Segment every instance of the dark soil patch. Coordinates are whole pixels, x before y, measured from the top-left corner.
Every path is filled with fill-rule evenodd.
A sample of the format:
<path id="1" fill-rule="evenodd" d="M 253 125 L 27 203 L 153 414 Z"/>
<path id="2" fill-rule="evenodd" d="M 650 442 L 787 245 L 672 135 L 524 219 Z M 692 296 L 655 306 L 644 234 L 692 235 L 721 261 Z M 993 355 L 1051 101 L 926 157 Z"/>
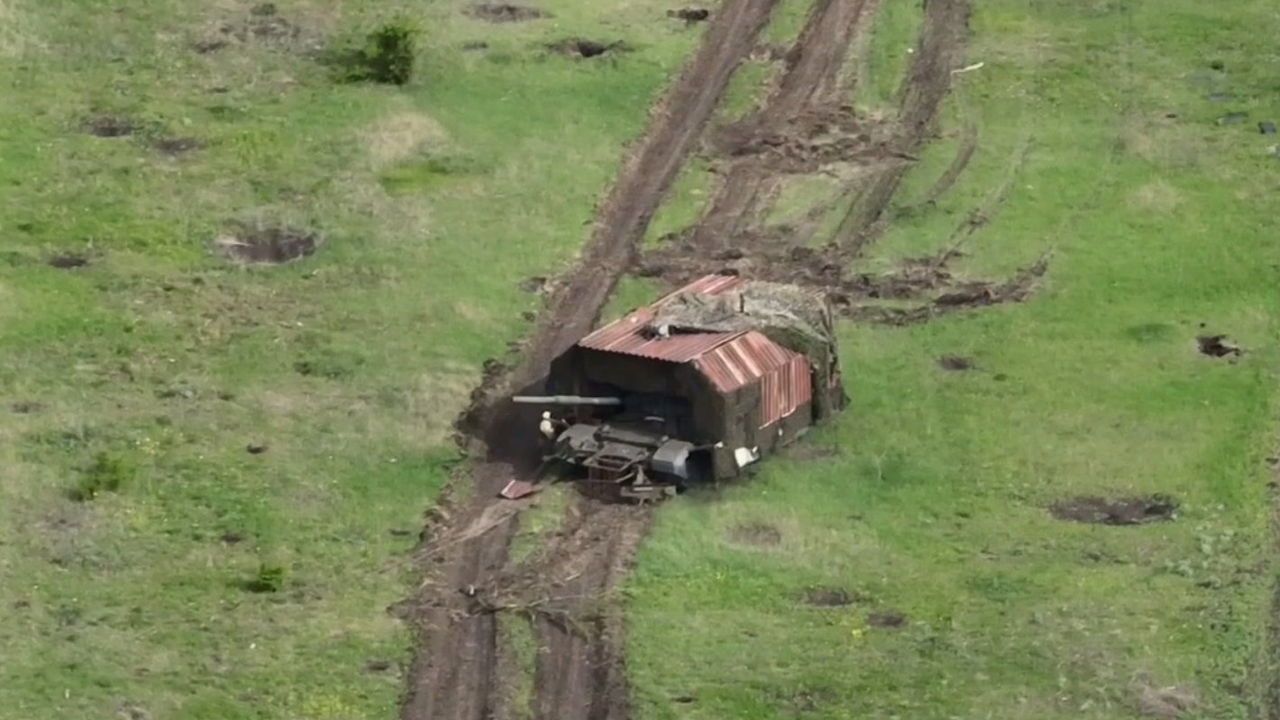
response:
<path id="1" fill-rule="evenodd" d="M 1139 714 L 1145 717 L 1159 718 L 1165 720 L 1176 720 L 1197 710 L 1200 704 L 1195 692 L 1187 688 L 1175 686 L 1167 687 L 1154 687 L 1143 682 L 1137 689 L 1137 701 Z"/>
<path id="2" fill-rule="evenodd" d="M 1239 356 L 1243 354 L 1242 349 L 1227 339 L 1226 335 L 1206 335 L 1197 337 L 1197 344 L 1200 353 L 1211 357 L 1220 358 L 1230 356 Z"/>
<path id="3" fill-rule="evenodd" d="M 128 118 L 118 115 L 105 114 L 92 117 L 85 124 L 86 131 L 93 136 L 104 138 L 110 138 L 125 137 L 133 134 L 137 128 L 135 122 Z"/>
<path id="4" fill-rule="evenodd" d="M 580 38 L 570 38 L 552 44 L 548 46 L 551 50 L 561 54 L 583 58 L 593 58 L 616 52 L 626 51 L 628 47 L 625 43 L 618 41 L 606 43 Z"/>
<path id="5" fill-rule="evenodd" d="M 216 238 L 215 244 L 220 252 L 231 260 L 252 264 L 283 264 L 312 255 L 321 242 L 319 233 L 282 226 L 252 227 L 240 225 L 232 233 Z"/>
<path id="6" fill-rule="evenodd" d="M 851 605 L 860 599 L 857 595 L 842 588 L 827 587 L 811 588 L 805 593 L 804 600 L 807 604 L 818 607 L 842 607 Z"/>
<path id="7" fill-rule="evenodd" d="M 302 28 L 279 14 L 278 9 L 274 3 L 262 3 L 253 7 L 246 18 L 240 21 L 221 24 L 219 29 L 220 37 L 209 38 L 195 45 L 196 52 L 209 53 L 228 46 L 228 39 L 244 42 L 254 41 L 270 45 L 289 43 L 302 37 Z"/>
<path id="8" fill-rule="evenodd" d="M 487 42 L 481 41 L 471 41 L 464 43 L 461 47 L 463 51 L 478 51 L 488 49 L 489 45 Z"/>
<path id="9" fill-rule="evenodd" d="M 247 452 L 252 455 L 260 455 L 266 453 L 270 447 L 265 444 L 250 444 L 245 447 Z"/>
<path id="10" fill-rule="evenodd" d="M 219 38 L 213 38 L 195 42 L 191 47 L 196 53 L 204 55 L 213 53 L 223 49 L 229 45 L 227 40 Z"/>
<path id="11" fill-rule="evenodd" d="M 552 16 L 539 8 L 505 3 L 477 3 L 466 9 L 465 13 L 474 18 L 495 23 L 523 22 Z"/>
<path id="12" fill-rule="evenodd" d="M 219 538 L 222 543 L 229 545 L 234 545 L 244 541 L 244 536 L 238 532 L 230 531 L 225 531 Z"/>
<path id="13" fill-rule="evenodd" d="M 178 156 L 204 147 L 204 143 L 198 139 L 189 137 L 164 137 L 156 140 L 152 143 L 152 147 L 161 152 L 171 156 Z"/>
<path id="14" fill-rule="evenodd" d="M 1061 520 L 1117 526 L 1142 524 L 1175 519 L 1179 504 L 1174 498 L 1158 494 L 1150 496 L 1116 499 L 1107 499 L 1099 497 L 1081 497 L 1060 501 L 1051 505 L 1049 509 L 1053 516 Z"/>
<path id="15" fill-rule="evenodd" d="M 782 540 L 781 532 L 775 527 L 766 523 L 753 522 L 736 526 L 731 530 L 729 536 L 734 543 L 765 547 L 777 546 Z"/>
<path id="16" fill-rule="evenodd" d="M 971 358 L 951 355 L 940 357 L 938 363 L 941 368 L 948 371 L 965 371 L 973 369 L 975 366 L 974 362 Z"/>
<path id="17" fill-rule="evenodd" d="M 13 413 L 20 414 L 31 414 L 43 410 L 45 406 L 41 403 L 33 401 L 20 401 L 11 404 L 10 408 Z"/>
<path id="18" fill-rule="evenodd" d="M 907 617 L 902 613 L 892 610 L 885 610 L 871 613 L 868 617 L 868 624 L 872 627 L 894 629 L 904 627 L 907 621 Z"/>
<path id="19" fill-rule="evenodd" d="M 369 660 L 365 665 L 365 669 L 367 672 L 376 673 L 386 672 L 392 669 L 395 665 L 391 661 L 385 660 Z"/>
<path id="20" fill-rule="evenodd" d="M 692 24 L 708 20 L 710 16 L 710 10 L 702 8 L 694 8 L 690 7 L 676 10 L 668 10 L 668 16 L 677 19 L 682 20 L 688 24 Z"/>
<path id="21" fill-rule="evenodd" d="M 524 292 L 531 293 L 541 293 L 545 291 L 549 280 L 543 276 L 534 276 L 522 281 L 519 285 L 519 289 Z"/>
<path id="22" fill-rule="evenodd" d="M 83 255 L 71 253 L 60 254 L 55 255 L 48 259 L 47 264 L 51 267 L 59 269 L 73 269 L 83 267 L 89 265 L 89 259 Z"/>

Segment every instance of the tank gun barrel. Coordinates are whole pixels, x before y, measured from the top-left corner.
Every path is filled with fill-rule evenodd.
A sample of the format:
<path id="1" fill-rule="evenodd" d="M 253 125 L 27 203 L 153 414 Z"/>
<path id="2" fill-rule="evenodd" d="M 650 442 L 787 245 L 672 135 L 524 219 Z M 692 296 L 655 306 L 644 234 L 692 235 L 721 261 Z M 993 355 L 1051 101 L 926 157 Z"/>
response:
<path id="1" fill-rule="evenodd" d="M 515 404 L 540 405 L 578 406 L 620 406 L 624 403 L 621 398 L 615 397 L 552 396 L 516 396 L 511 399 Z"/>

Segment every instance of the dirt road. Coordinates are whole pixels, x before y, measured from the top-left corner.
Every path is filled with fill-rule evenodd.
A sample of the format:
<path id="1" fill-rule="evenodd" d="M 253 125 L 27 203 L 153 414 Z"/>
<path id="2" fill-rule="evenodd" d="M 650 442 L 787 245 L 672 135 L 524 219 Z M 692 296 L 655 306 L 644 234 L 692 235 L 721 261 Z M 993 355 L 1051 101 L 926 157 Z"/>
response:
<path id="1" fill-rule="evenodd" d="M 702 44 L 662 102 L 655 108 L 648 132 L 625 164 L 618 180 L 600 209 L 592 238 L 577 266 L 553 297 L 526 349 L 524 363 L 478 396 L 462 427 L 486 442 L 488 459 L 459 481 L 467 483 L 470 500 L 444 503 L 441 517 L 427 529 L 428 539 L 421 551 L 426 577 L 418 596 L 411 601 L 411 613 L 421 636 L 401 714 L 407 720 L 479 720 L 510 715 L 509 699 L 501 686 L 498 614 L 485 608 L 484 594 L 496 592 L 524 503 L 505 503 L 494 498 L 507 478 L 528 470 L 531 446 L 511 439 L 529 436 L 535 420 L 505 400 L 511 389 L 528 386 L 544 376 L 551 360 L 590 329 L 621 274 L 631 262 L 644 231 L 686 158 L 693 150 L 737 67 L 752 50 L 777 0 L 726 0 L 707 27 Z M 590 696 L 598 690 L 579 681 L 561 691 L 537 694 L 541 717 L 586 717 L 575 708 L 601 705 Z M 553 629 L 542 628 L 562 653 L 569 677 L 582 677 L 591 659 L 574 640 L 561 640 Z M 646 521 L 642 513 L 619 516 L 617 534 L 639 538 Z M 618 677 L 617 709 L 602 717 L 620 717 L 626 713 L 625 679 Z M 606 584 L 614 573 L 606 572 L 591 576 Z M 628 556 L 635 546 L 618 548 Z"/>
<path id="2" fill-rule="evenodd" d="M 714 254 L 739 245 L 760 221 L 760 216 L 776 196 L 783 174 L 778 171 L 776 158 L 767 152 L 752 152 L 753 146 L 775 146 L 799 134 L 796 125 L 822 115 L 831 116 L 851 97 L 850 86 L 841 82 L 841 72 L 855 37 L 870 23 L 879 0 L 822 0 L 815 5 L 801 34 L 788 54 L 789 63 L 777 86 L 757 112 L 727 131 L 728 152 L 744 154 L 741 158 L 731 162 L 723 182 L 692 234 L 690 243 L 701 252 Z"/>
<path id="3" fill-rule="evenodd" d="M 639 246 L 651 219 L 687 158 L 696 150 L 737 66 L 751 53 L 778 0 L 725 0 L 707 27 L 702 44 L 653 113 L 648 132 L 632 152 L 598 214 L 592 237 L 577 265 L 564 276 L 526 346 L 521 366 L 493 375 L 476 394 L 460 425 L 470 450 L 486 456 L 455 478 L 438 514 L 428 526 L 420 555 L 426 581 L 407 606 L 421 636 L 402 710 L 404 720 L 483 720 L 531 713 L 541 720 L 619 720 L 629 717 L 621 606 L 615 595 L 652 520 L 652 509 L 603 504 L 583 497 L 571 504 L 560 527 L 526 563 L 512 564 L 508 550 L 527 502 L 497 501 L 496 494 L 507 480 L 532 470 L 534 413 L 509 403 L 512 392 L 536 388 L 552 360 L 593 327 L 618 278 L 636 261 Z M 851 110 L 839 103 L 850 87 L 840 76 L 851 45 L 868 28 L 877 0 L 819 0 L 788 56 L 788 66 L 761 109 L 736 128 L 750 156 L 753 141 L 794 134 L 795 127 L 835 127 L 842 135 L 833 152 L 855 153 L 866 149 Z M 795 167 L 750 158 L 734 164 L 699 227 L 690 235 L 702 244 L 684 260 L 695 269 L 730 237 L 752 251 L 733 224 L 741 217 L 757 218 L 780 173 Z M 904 99 L 901 127 L 926 128 L 937 108 L 934 88 L 913 87 L 949 73 L 952 47 L 929 38 L 962 39 L 968 0 L 930 0 L 922 43 L 937 57 L 917 59 Z M 538 645 L 531 708 L 516 708 L 508 673 L 519 671 L 499 623 L 530 622 Z M 943 33 L 937 23 L 959 19 L 960 26 Z"/>

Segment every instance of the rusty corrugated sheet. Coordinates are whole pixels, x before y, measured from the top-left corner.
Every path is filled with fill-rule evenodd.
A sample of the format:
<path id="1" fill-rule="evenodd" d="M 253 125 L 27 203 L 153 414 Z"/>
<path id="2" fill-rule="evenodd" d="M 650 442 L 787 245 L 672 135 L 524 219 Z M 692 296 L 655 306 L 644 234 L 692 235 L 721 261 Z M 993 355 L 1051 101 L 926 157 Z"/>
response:
<path id="1" fill-rule="evenodd" d="M 760 428 L 765 428 L 789 416 L 812 401 L 812 391 L 810 366 L 806 358 L 797 354 L 784 365 L 760 378 L 762 395 Z"/>
<path id="2" fill-rule="evenodd" d="M 653 311 L 647 308 L 641 308 L 591 333 L 579 341 L 580 346 L 592 349 L 605 350 L 631 336 L 638 334 L 655 315 Z"/>
<path id="3" fill-rule="evenodd" d="M 701 333 L 677 334 L 664 338 L 650 337 L 643 331 L 655 314 L 647 308 L 643 308 L 589 335 L 579 342 L 580 346 L 589 349 L 635 356 L 676 363 L 688 362 L 743 334 L 741 333 Z"/>
<path id="4" fill-rule="evenodd" d="M 695 359 L 695 366 L 722 392 L 732 392 L 751 382 L 759 379 L 785 365 L 796 354 L 777 345 L 757 331 L 748 331 Z"/>

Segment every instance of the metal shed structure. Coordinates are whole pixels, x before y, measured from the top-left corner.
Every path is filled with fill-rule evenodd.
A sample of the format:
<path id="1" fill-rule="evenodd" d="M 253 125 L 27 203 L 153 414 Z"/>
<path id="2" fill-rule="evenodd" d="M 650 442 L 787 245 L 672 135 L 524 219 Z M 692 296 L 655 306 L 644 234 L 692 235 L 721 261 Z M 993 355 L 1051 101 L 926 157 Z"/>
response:
<path id="1" fill-rule="evenodd" d="M 548 385 L 558 394 L 626 397 L 626 408 L 583 408 L 576 422 L 647 422 L 668 437 L 683 439 L 701 448 L 694 462 L 701 475 L 717 479 L 732 478 L 764 455 L 798 438 L 815 420 L 815 390 L 825 398 L 833 388 L 843 397 L 833 360 L 823 359 L 818 374 L 808 354 L 771 338 L 769 329 L 750 319 L 744 298 L 751 297 L 755 284 L 733 275 L 708 275 L 589 334 L 553 363 Z M 687 310 L 692 305 L 719 309 L 693 317 Z M 819 297 L 806 295 L 803 302 L 826 303 Z M 727 313 L 737 320 L 727 323 L 717 316 Z"/>

